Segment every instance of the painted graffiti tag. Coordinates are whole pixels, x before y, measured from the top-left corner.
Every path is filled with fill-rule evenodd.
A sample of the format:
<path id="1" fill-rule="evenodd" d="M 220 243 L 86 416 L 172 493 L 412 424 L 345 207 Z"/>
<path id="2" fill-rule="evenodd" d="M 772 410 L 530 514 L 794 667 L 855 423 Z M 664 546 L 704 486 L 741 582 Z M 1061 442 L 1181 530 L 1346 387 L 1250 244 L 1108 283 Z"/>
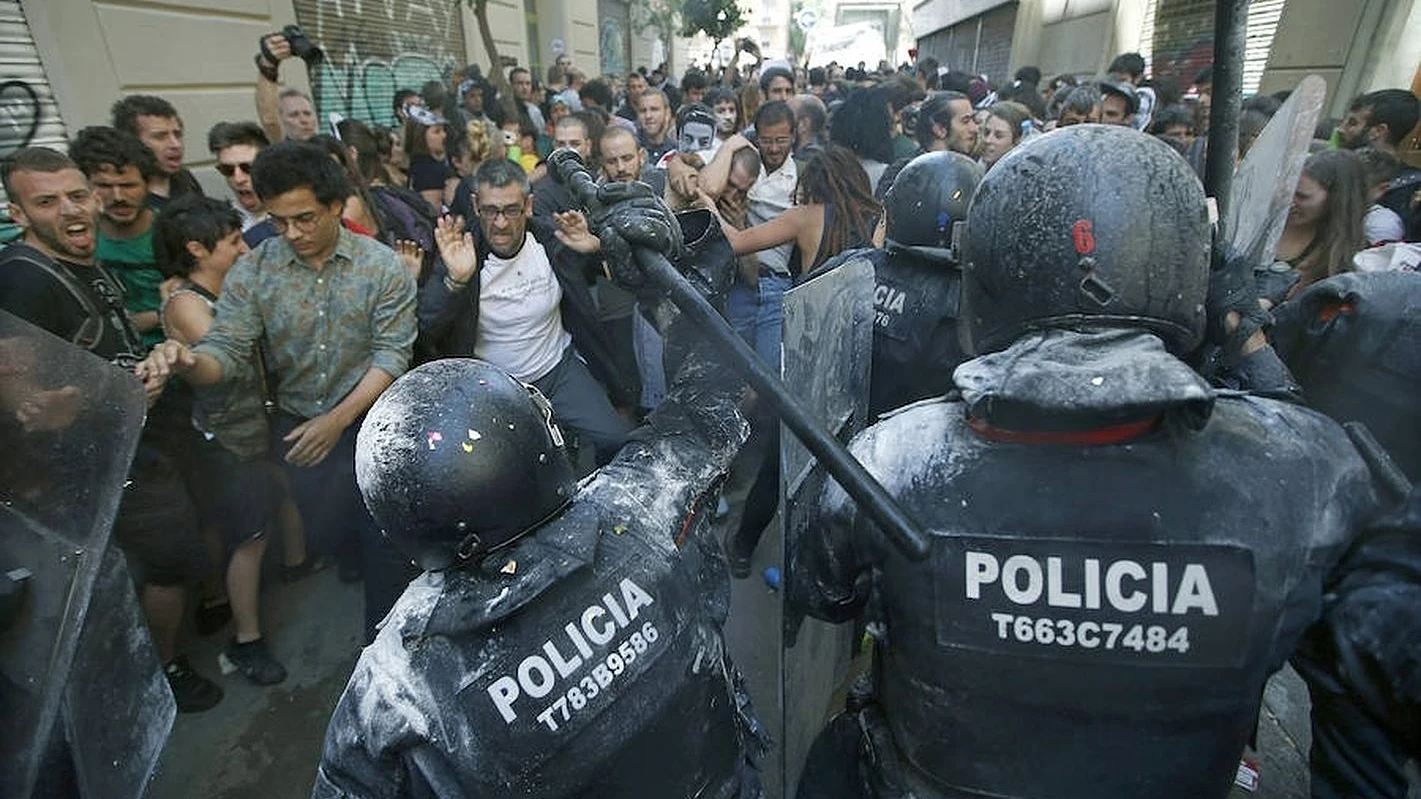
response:
<path id="1" fill-rule="evenodd" d="M 439 80 L 463 64 L 465 56 L 460 0 L 296 0 L 297 19 L 314 41 L 325 49 L 326 59 L 312 74 L 318 110 L 323 117 L 331 113 L 385 126 L 394 123 L 393 98 L 397 89 L 419 89 L 426 81 Z"/>
<path id="2" fill-rule="evenodd" d="M 7 80 L 0 84 L 0 158 L 7 157 L 32 142 L 40 126 L 42 109 L 38 92 L 29 84 L 20 80 Z"/>

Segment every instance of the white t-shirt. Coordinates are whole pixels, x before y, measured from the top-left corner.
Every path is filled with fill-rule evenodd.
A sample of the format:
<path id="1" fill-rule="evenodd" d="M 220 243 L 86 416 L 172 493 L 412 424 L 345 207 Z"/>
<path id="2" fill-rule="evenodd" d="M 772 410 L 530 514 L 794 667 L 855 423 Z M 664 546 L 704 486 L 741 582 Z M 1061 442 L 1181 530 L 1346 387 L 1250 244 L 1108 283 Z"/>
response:
<path id="1" fill-rule="evenodd" d="M 748 192 L 748 220 L 754 226 L 775 218 L 794 205 L 793 196 L 798 180 L 797 164 L 792 157 L 787 157 L 783 165 L 773 172 L 762 172 Z M 794 243 L 788 242 L 777 247 L 760 251 L 757 255 L 763 267 L 775 272 L 787 274 Z"/>
<path id="2" fill-rule="evenodd" d="M 507 371 L 523 382 L 532 382 L 543 377 L 557 365 L 571 338 L 562 325 L 560 313 L 561 289 L 544 248 L 529 232 L 519 253 L 510 260 L 489 253 L 479 273 L 480 286 L 478 332 L 474 355 Z"/>

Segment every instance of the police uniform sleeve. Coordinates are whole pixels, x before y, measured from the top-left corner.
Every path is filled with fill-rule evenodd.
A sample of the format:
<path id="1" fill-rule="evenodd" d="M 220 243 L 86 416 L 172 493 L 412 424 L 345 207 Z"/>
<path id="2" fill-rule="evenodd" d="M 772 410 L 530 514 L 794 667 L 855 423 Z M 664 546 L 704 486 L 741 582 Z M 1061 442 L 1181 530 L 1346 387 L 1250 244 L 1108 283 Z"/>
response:
<path id="1" fill-rule="evenodd" d="M 1421 492 L 1414 488 L 1400 509 L 1365 530 L 1340 564 L 1328 586 L 1322 619 L 1311 628 L 1291 662 L 1308 685 L 1312 703 L 1312 796 L 1318 799 L 1405 797 L 1408 781 L 1403 766 L 1421 742 L 1421 619 L 1414 610 L 1421 605 Z"/>
<path id="2" fill-rule="evenodd" d="M 363 654 L 329 722 L 312 798 L 359 797 L 369 799 L 418 796 L 420 786 L 428 786 L 431 782 L 421 771 L 431 725 L 436 723 L 438 708 L 426 689 L 427 682 L 412 669 L 396 629 L 387 627 Z"/>
<path id="3" fill-rule="evenodd" d="M 835 624 L 854 618 L 865 603 L 868 593 L 865 579 L 867 568 L 861 545 L 868 523 L 859 517 L 855 503 L 838 484 L 816 469 L 810 478 L 821 484 L 817 491 L 806 492 L 806 496 L 818 496 L 819 500 L 808 516 L 804 534 L 791 537 L 787 547 L 787 598 L 792 608 Z"/>

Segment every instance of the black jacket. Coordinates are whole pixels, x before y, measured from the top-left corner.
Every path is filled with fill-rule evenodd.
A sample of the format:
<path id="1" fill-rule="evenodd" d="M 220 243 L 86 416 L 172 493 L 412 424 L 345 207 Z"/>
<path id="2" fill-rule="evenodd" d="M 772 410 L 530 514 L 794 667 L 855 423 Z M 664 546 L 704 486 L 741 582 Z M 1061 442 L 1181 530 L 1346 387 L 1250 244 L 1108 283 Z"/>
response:
<path id="1" fill-rule="evenodd" d="M 666 400 L 615 459 L 587 481 L 564 514 L 478 565 L 425 575 L 410 585 L 359 662 L 330 723 L 313 797 L 513 797 L 543 799 L 582 797 L 733 797 L 752 789 L 753 779 L 743 780 L 751 723 L 720 633 L 730 599 L 726 562 L 709 530 L 716 481 L 725 473 L 748 432 L 737 408 L 739 381 L 708 360 L 687 358 Z"/>
<path id="2" fill-rule="evenodd" d="M 605 386 L 615 400 L 636 394 L 635 386 L 628 385 L 618 369 L 605 333 L 599 323 L 588 277 L 600 268 L 600 257 L 579 253 L 563 245 L 554 234 L 555 224 L 551 217 L 535 216 L 529 219 L 529 230 L 546 251 L 553 270 L 562 290 L 561 308 L 563 325 L 571 336 L 576 350 L 586 361 L 592 374 Z M 477 339 L 479 306 L 477 283 L 457 292 L 450 292 L 444 281 L 448 273 L 441 260 L 437 261 L 433 275 L 420 289 L 418 300 L 419 337 L 416 343 L 416 360 L 423 361 L 444 357 L 472 357 Z M 490 251 L 479 235 L 476 219 L 472 224 L 481 264 Z"/>
<path id="3" fill-rule="evenodd" d="M 1240 752 L 1252 733 L 1264 682 L 1284 661 L 1321 608 L 1324 578 L 1379 507 L 1367 468 L 1339 426 L 1317 413 L 1279 402 L 1215 390 L 1147 333 L 1050 331 L 1027 336 L 1008 349 L 964 363 L 955 373 L 964 401 L 924 401 L 893 414 L 856 437 L 850 449 L 932 536 L 930 559 L 917 564 L 898 554 L 832 482 L 823 491 L 813 537 L 790 545 L 788 594 L 792 603 L 830 621 L 853 617 L 864 605 L 872 572 L 885 632 L 877 650 L 876 699 L 897 751 L 874 766 L 899 769 L 880 781 L 907 786 L 919 797 L 1223 797 L 1230 791 Z"/>

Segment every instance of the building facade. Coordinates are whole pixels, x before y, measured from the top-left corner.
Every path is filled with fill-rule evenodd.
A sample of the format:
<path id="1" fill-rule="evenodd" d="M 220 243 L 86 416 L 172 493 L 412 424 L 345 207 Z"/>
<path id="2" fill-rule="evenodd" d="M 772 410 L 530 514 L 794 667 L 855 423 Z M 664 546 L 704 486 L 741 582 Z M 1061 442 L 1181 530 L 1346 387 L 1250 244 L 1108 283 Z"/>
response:
<path id="1" fill-rule="evenodd" d="M 112 103 L 128 93 L 160 94 L 175 105 L 186 123 L 188 161 L 208 189 L 220 196 L 225 189 L 205 148 L 205 132 L 217 121 L 254 119 L 255 54 L 260 36 L 296 23 L 327 56 L 309 75 L 295 59 L 282 66 L 283 83 L 313 92 L 323 123 L 331 113 L 378 123 L 391 121 L 393 91 L 444 77 L 454 69 L 471 63 L 490 68 L 472 9 L 461 0 L 166 0 L 162 4 L 136 0 L 0 0 L 0 57 L 7 67 L 0 79 L 0 158 L 30 143 L 61 146 L 82 127 L 109 123 Z M 590 76 L 648 62 L 654 47 L 630 28 L 630 0 L 488 0 L 487 13 L 496 48 L 543 77 L 559 53 L 566 53 Z"/>

